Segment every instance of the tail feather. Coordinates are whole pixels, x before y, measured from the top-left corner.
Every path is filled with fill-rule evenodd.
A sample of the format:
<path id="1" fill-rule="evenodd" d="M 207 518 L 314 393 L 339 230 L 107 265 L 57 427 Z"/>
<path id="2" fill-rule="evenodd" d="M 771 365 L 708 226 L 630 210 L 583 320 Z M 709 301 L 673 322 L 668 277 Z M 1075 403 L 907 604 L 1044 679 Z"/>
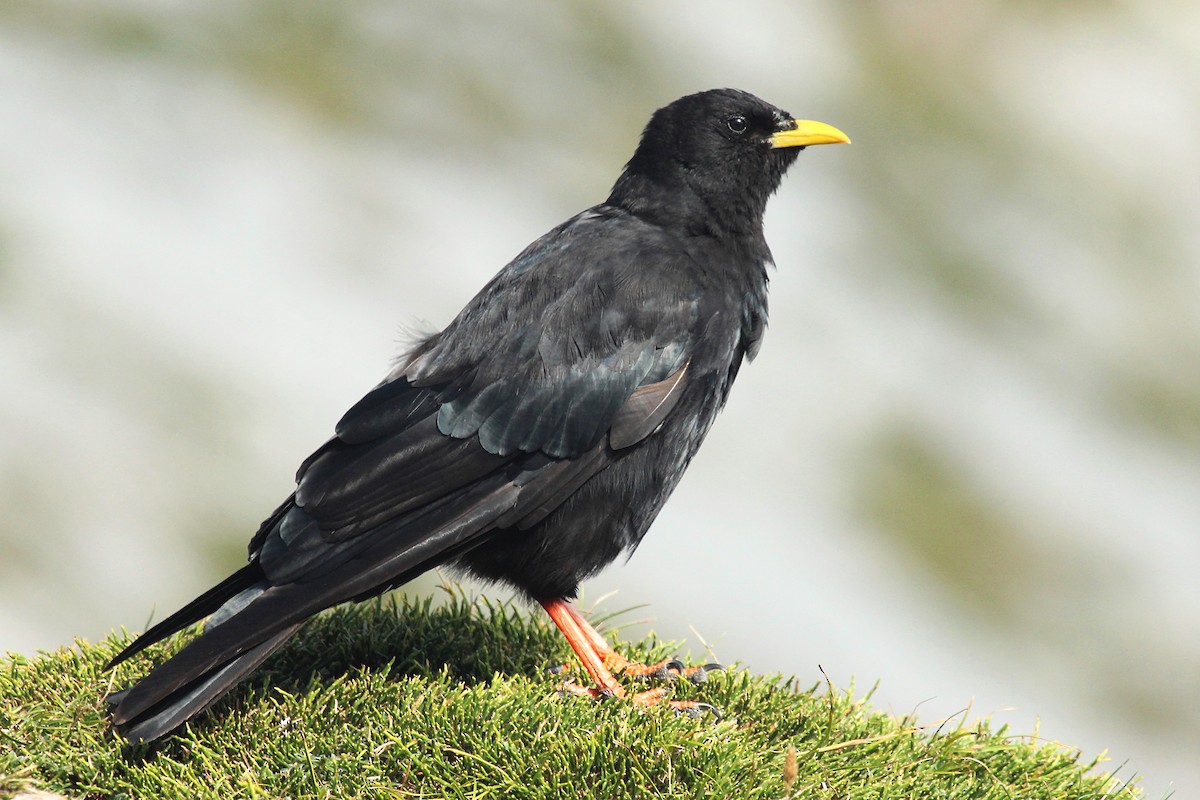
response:
<path id="1" fill-rule="evenodd" d="M 109 701 L 115 705 L 113 721 L 128 740 L 134 743 L 143 743 L 159 738 L 206 709 L 259 666 L 262 662 L 292 636 L 301 625 L 297 623 L 279 632 L 224 664 L 213 669 L 147 707 L 143 708 L 137 691 L 142 685 L 109 696 Z"/>
<path id="2" fill-rule="evenodd" d="M 303 588 L 292 585 L 265 588 L 265 580 L 262 586 L 251 587 L 244 592 L 252 598 L 247 604 L 241 594 L 230 600 L 228 605 L 236 607 L 233 611 L 219 610 L 212 620 L 202 633 L 166 662 L 157 667 L 121 696 L 112 721 L 119 726 L 146 713 L 165 701 L 202 683 L 222 669 L 253 652 L 266 643 L 286 640 L 297 627 L 316 612 L 335 603 L 324 598 L 302 598 Z"/>
<path id="3" fill-rule="evenodd" d="M 215 612 L 229 600 L 248 588 L 261 581 L 264 577 L 261 567 L 255 562 L 239 570 L 170 616 L 148 629 L 110 661 L 104 669 L 110 669 L 150 646 L 195 623 Z"/>
<path id="4" fill-rule="evenodd" d="M 369 597 L 396 586 L 478 544 L 479 538 L 516 505 L 522 489 L 502 473 L 418 511 L 371 530 L 349 550 L 330 542 L 326 559 L 310 564 L 290 581 L 275 584 L 261 564 L 266 549 L 257 552 L 256 560 L 145 633 L 112 661 L 113 665 L 205 616 L 210 616 L 202 634 L 128 690 L 111 695 L 113 724 L 131 741 L 148 741 L 163 735 L 201 711 L 245 677 L 282 644 L 312 615 L 344 601 Z M 287 559 L 286 548 L 274 558 Z"/>

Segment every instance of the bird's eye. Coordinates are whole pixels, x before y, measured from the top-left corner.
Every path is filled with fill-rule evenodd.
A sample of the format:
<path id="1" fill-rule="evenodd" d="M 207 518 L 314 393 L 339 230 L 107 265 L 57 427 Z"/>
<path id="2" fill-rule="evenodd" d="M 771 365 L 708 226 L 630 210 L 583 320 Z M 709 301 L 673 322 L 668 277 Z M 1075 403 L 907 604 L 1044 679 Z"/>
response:
<path id="1" fill-rule="evenodd" d="M 736 134 L 744 134 L 748 128 L 748 123 L 745 117 L 740 115 L 732 115 L 726 119 L 726 123 L 729 130 Z"/>

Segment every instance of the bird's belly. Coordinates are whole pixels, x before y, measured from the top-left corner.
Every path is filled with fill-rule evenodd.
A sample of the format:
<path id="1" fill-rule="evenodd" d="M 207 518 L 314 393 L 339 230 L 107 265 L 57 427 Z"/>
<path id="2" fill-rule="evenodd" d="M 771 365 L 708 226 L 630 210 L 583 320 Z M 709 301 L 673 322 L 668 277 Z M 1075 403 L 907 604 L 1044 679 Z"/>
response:
<path id="1" fill-rule="evenodd" d="M 681 415 L 692 420 L 689 426 L 667 426 L 628 451 L 615 455 L 613 463 L 593 477 L 544 520 L 529 529 L 508 528 L 495 531 L 481 545 L 456 558 L 455 565 L 481 578 L 510 584 L 534 598 L 575 597 L 579 582 L 595 574 L 620 555 L 636 547 L 682 476 L 711 423 L 711 415 L 703 412 L 695 416 Z"/>

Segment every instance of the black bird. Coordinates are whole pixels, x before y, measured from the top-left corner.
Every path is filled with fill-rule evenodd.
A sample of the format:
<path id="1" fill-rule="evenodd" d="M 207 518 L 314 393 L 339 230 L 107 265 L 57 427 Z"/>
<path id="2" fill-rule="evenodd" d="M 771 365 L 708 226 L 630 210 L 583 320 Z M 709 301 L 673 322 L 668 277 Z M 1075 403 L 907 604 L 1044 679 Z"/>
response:
<path id="1" fill-rule="evenodd" d="M 611 673 L 645 670 L 622 659 L 569 603 L 580 582 L 638 544 L 678 481 L 725 401 L 743 359 L 755 356 L 766 324 L 769 253 L 762 226 L 766 203 L 804 146 L 849 141 L 843 133 L 825 124 L 800 120 L 746 92 L 724 89 L 688 95 L 655 112 L 607 200 L 571 218 L 530 245 L 490 281 L 444 330 L 424 339 L 401 358 L 385 379 L 343 415 L 332 438 L 300 465 L 295 492 L 263 523 L 249 545 L 249 563 L 129 644 L 109 667 L 208 616 L 201 635 L 130 689 L 112 695 L 114 725 L 132 742 L 161 737 L 213 703 L 286 641 L 309 617 L 333 605 L 370 598 L 442 565 L 513 586 L 541 604 L 566 637 L 595 684 L 575 691 L 601 696 L 626 694 Z M 630 698 L 651 705 L 666 693 L 656 688 Z"/>

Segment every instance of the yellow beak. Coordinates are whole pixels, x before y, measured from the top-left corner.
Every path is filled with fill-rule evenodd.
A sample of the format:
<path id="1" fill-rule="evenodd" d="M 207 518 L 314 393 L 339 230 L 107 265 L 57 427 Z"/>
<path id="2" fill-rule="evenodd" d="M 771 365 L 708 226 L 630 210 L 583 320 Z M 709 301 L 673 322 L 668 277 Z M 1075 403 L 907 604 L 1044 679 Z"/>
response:
<path id="1" fill-rule="evenodd" d="M 819 122 L 807 120 L 797 120 L 794 128 L 773 134 L 770 139 L 772 148 L 780 148 L 823 144 L 844 143 L 850 144 L 850 138 L 841 131 L 829 125 Z"/>

